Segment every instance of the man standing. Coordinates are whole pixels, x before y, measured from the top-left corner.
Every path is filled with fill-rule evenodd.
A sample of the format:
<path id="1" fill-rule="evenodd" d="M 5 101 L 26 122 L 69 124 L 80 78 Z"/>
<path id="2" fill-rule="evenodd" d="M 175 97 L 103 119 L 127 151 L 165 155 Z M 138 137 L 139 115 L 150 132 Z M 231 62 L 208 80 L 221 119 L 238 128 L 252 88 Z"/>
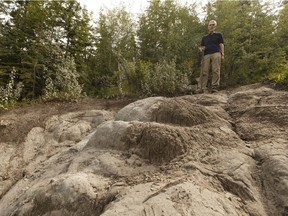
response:
<path id="1" fill-rule="evenodd" d="M 215 31 L 217 24 L 218 23 L 214 20 L 210 20 L 208 26 L 208 31 L 209 33 L 202 38 L 201 45 L 199 48 L 200 52 L 202 52 L 201 73 L 199 81 L 199 85 L 200 89 L 198 91 L 199 93 L 203 93 L 207 92 L 207 85 L 210 66 L 212 69 L 212 92 L 216 92 L 219 90 L 220 80 L 220 72 L 221 60 L 224 60 L 224 42 L 222 34 Z"/>

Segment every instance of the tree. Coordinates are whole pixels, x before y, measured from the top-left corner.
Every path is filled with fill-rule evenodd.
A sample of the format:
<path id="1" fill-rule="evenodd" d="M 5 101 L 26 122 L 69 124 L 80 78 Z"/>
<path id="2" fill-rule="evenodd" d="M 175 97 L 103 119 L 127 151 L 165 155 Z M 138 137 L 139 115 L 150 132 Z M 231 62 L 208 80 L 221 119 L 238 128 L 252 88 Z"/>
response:
<path id="1" fill-rule="evenodd" d="M 45 26 L 43 24 L 46 18 L 44 8 L 44 2 L 36 1 L 16 1 L 10 3 L 11 8 L 9 20 L 5 24 L 2 29 L 2 34 L 1 47 L 4 51 L 1 57 L 1 69 L 6 73 L 10 71 L 13 66 L 18 74 L 18 78 L 24 85 L 24 94 L 27 96 L 34 97 L 36 93 L 36 86 L 38 74 L 37 75 L 36 66 L 42 54 L 37 55 L 39 51 L 33 50 L 41 32 Z"/>
<path id="2" fill-rule="evenodd" d="M 152 0 L 146 12 L 145 12 L 140 16 L 138 33 L 140 53 L 141 59 L 144 61 L 151 62 L 154 64 L 165 61 L 166 62 L 176 62 L 176 68 L 180 70 L 180 73 L 183 73 L 188 76 L 193 71 L 193 76 L 196 77 L 196 70 L 199 74 L 199 56 L 197 46 L 201 38 L 202 31 L 201 30 L 202 26 L 196 12 L 196 5 L 188 5 L 182 6 L 171 0 L 167 0 L 162 2 L 158 0 Z"/>
<path id="3" fill-rule="evenodd" d="M 279 13 L 276 31 L 275 36 L 276 40 L 276 44 L 275 49 L 279 51 L 274 54 L 276 60 L 275 63 L 276 64 L 271 70 L 269 74 L 268 79 L 273 80 L 271 81 L 281 84 L 285 84 L 287 87 L 288 81 L 288 43 L 287 45 L 288 36 L 287 23 L 286 25 L 288 13 L 288 3 L 287 1 L 283 1 L 282 9 L 281 9 Z M 282 50 L 282 53 L 278 53 L 281 52 Z"/>
<path id="4" fill-rule="evenodd" d="M 277 42 L 278 46 L 279 47 L 283 49 L 285 51 L 287 60 L 288 60 L 288 43 L 287 45 L 288 37 L 288 32 L 287 25 L 288 9 L 288 1 L 283 1 L 283 5 L 281 10 L 280 10 L 278 19 L 276 35 L 278 40 Z"/>
<path id="5" fill-rule="evenodd" d="M 147 10 L 140 18 L 139 28 L 138 33 L 139 43 L 141 54 L 141 58 L 146 61 L 150 61 L 156 63 L 164 59 L 168 61 L 172 60 L 175 56 L 175 50 L 172 48 L 178 48 L 178 40 L 180 35 L 176 33 L 176 28 L 178 24 L 179 20 L 177 18 L 177 7 L 174 1 L 169 0 L 162 2 L 158 0 L 152 0 Z"/>
<path id="6" fill-rule="evenodd" d="M 81 7 L 80 3 L 75 0 L 71 0 L 67 1 L 51 1 L 47 4 L 47 8 L 48 18 L 47 25 L 52 28 L 54 35 L 52 37 L 60 43 L 66 53 L 67 54 L 75 58 L 80 64 L 82 59 L 88 52 L 87 48 L 92 47 L 92 33 L 91 18 L 86 10 Z"/>
<path id="7" fill-rule="evenodd" d="M 277 65 L 277 61 L 272 54 L 280 50 L 275 50 L 275 27 L 274 23 L 275 17 L 269 13 L 269 9 L 266 4 L 262 4 L 258 1 L 227 1 L 225 2 L 218 0 L 211 4 L 210 3 L 209 13 L 206 21 L 209 19 L 215 19 L 219 22 L 218 31 L 223 33 L 225 40 L 225 50 L 226 56 L 225 63 L 223 66 L 222 73 L 224 85 L 244 84 L 258 82 L 264 79 L 268 74 L 271 69 Z"/>
<path id="8" fill-rule="evenodd" d="M 48 19 L 47 24 L 51 29 L 52 36 L 52 40 L 60 44 L 60 46 L 65 54 L 73 58 L 76 64 L 77 71 L 80 75 L 80 82 L 84 85 L 84 89 L 89 89 L 90 82 L 89 81 L 89 75 L 91 68 L 89 63 L 91 58 L 94 54 L 95 37 L 93 35 L 92 19 L 87 10 L 81 7 L 80 3 L 75 0 L 63 1 L 55 1 L 50 1 L 47 5 Z"/>
<path id="9" fill-rule="evenodd" d="M 19 75 L 18 79 L 24 83 L 24 97 L 33 98 L 41 96 L 45 85 L 45 77 L 44 68 L 47 67 L 47 59 L 53 59 L 51 51 L 48 47 L 59 46 L 66 57 L 75 59 L 77 71 L 81 73 L 84 78 L 86 70 L 85 63 L 90 49 L 92 49 L 92 35 L 89 16 L 86 10 L 82 9 L 77 1 L 73 0 L 67 2 L 63 1 L 27 1 L 11 1 L 9 5 L 11 9 L 9 18 L 2 28 L 1 33 L 1 58 L 0 66 L 2 71 L 9 72 L 13 66 Z"/>
<path id="10" fill-rule="evenodd" d="M 128 75 L 128 68 L 127 63 L 132 61 L 136 58 L 137 49 L 136 51 L 135 32 L 135 23 L 132 21 L 131 14 L 127 13 L 124 7 L 108 11 L 106 15 L 103 11 L 100 14 L 99 20 L 96 29 L 96 70 L 94 76 L 95 81 L 95 85 L 102 91 L 110 87 L 110 89 L 118 86 L 119 76 L 123 69 L 125 74 Z"/>
<path id="11" fill-rule="evenodd" d="M 75 99 L 81 96 L 83 92 L 82 87 L 78 81 L 79 74 L 76 70 L 76 65 L 74 61 L 74 58 L 69 56 L 65 55 L 58 44 L 54 44 L 46 47 L 46 53 L 50 53 L 50 57 L 44 60 L 44 67 L 43 69 L 45 82 L 44 85 L 42 97 L 45 100 L 49 100 L 57 98 L 64 99 L 68 100 Z"/>

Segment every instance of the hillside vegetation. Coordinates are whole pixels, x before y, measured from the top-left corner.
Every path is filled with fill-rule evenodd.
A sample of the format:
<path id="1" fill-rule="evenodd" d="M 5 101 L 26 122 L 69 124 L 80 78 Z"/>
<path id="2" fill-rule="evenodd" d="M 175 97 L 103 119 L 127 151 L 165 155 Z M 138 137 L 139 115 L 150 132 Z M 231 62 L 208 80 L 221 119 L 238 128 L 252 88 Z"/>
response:
<path id="1" fill-rule="evenodd" d="M 288 66 L 287 61 L 288 52 L 286 19 L 288 11 L 287 1 L 282 1 L 278 4 L 260 0 L 248 1 L 226 1 L 216 0 L 208 2 L 204 9 L 205 14 L 204 19 L 200 18 L 199 8 L 194 4 L 179 5 L 175 0 L 151 0 L 146 10 L 139 14 L 136 20 L 124 7 L 101 11 L 97 20 L 93 20 L 88 10 L 82 7 L 77 0 L 63 1 L 0 1 L 0 7 L 2 14 L 0 18 L 0 108 L 6 108 L 20 101 L 42 100 L 47 101 L 58 99 L 72 100 L 87 95 L 107 98 L 123 96 L 149 96 L 153 95 L 172 96 L 182 95 L 191 92 L 191 87 L 199 76 L 201 56 L 197 48 L 203 35 L 207 33 L 207 22 L 211 19 L 217 20 L 218 24 L 217 30 L 224 35 L 225 45 L 225 60 L 222 67 L 221 88 L 237 86 L 250 83 L 269 81 L 287 85 Z"/>

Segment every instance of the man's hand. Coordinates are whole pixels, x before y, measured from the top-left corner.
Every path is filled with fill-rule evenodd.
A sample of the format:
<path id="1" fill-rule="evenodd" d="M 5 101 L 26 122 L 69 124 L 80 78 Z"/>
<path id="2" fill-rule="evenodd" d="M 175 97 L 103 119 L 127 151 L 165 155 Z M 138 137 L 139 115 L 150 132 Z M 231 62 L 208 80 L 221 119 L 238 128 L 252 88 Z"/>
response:
<path id="1" fill-rule="evenodd" d="M 202 46 L 198 47 L 198 48 L 200 52 L 204 52 L 205 48 L 205 46 Z"/>

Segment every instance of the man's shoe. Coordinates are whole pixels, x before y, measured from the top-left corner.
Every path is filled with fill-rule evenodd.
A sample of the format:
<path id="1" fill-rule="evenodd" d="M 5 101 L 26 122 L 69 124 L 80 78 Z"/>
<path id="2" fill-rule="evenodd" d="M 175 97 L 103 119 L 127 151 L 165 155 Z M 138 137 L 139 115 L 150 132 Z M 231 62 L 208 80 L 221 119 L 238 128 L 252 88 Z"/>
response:
<path id="1" fill-rule="evenodd" d="M 195 92 L 195 94 L 199 94 L 208 93 L 210 92 L 206 89 L 197 89 Z"/>
<path id="2" fill-rule="evenodd" d="M 212 87 L 211 92 L 214 93 L 218 92 L 218 90 L 219 92 L 218 87 Z"/>
<path id="3" fill-rule="evenodd" d="M 195 94 L 200 94 L 204 93 L 204 90 L 202 89 L 197 89 L 195 92 Z"/>

